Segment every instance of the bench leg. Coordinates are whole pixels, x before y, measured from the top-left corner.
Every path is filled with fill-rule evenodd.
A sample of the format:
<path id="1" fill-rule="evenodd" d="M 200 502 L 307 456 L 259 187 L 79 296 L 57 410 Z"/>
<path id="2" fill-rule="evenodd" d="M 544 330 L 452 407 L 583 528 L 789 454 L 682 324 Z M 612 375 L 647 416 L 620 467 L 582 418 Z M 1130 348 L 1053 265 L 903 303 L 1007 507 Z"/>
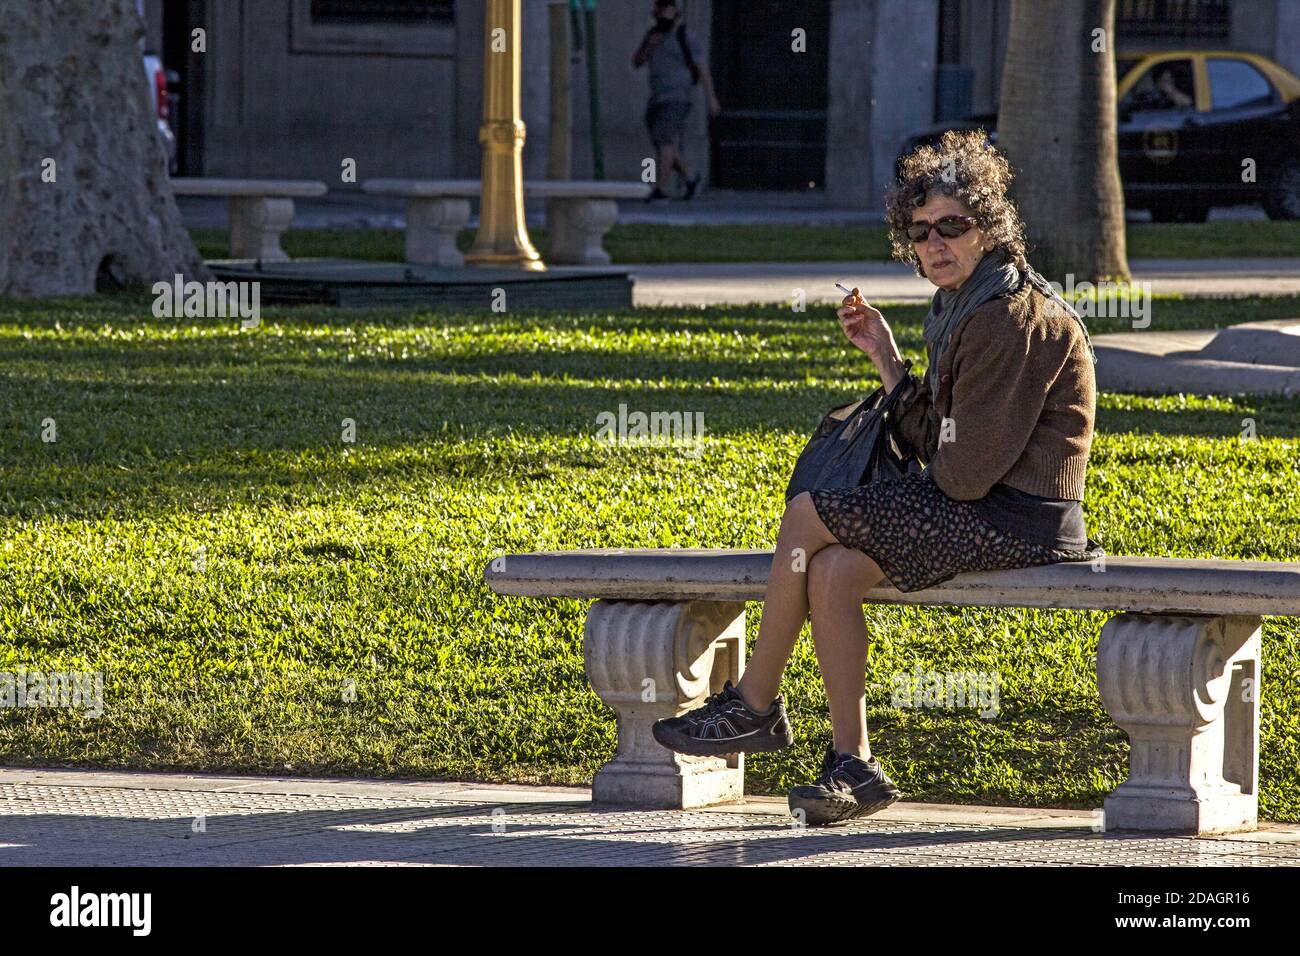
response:
<path id="1" fill-rule="evenodd" d="M 549 199 L 547 203 L 547 231 L 550 244 L 548 259 L 556 264 L 608 265 L 612 260 L 603 247 L 604 237 L 617 220 L 618 213 L 617 202 L 610 200 L 576 199 Z"/>
<path id="2" fill-rule="evenodd" d="M 229 204 L 229 251 L 232 258 L 249 259 L 260 259 L 264 261 L 287 261 L 289 257 L 280 246 L 280 237 L 292 222 L 294 215 L 294 201 L 288 198 L 254 197 L 231 197 Z"/>
<path id="3" fill-rule="evenodd" d="M 456 244 L 458 235 L 468 222 L 470 215 L 470 204 L 468 199 L 442 198 L 438 199 L 410 198 L 407 205 L 407 224 L 405 236 L 405 258 L 408 263 L 458 268 L 464 265 L 464 259 Z"/>
<path id="4" fill-rule="evenodd" d="M 595 774 L 592 797 L 595 805 L 682 809 L 743 800 L 743 754 L 722 758 L 684 756 L 668 750 L 654 740 L 650 730 L 655 719 L 676 716 L 701 704 L 707 694 L 720 690 L 727 679 L 737 683 L 744 668 L 745 602 L 686 601 L 674 602 L 599 600 L 588 610 L 584 632 L 584 657 L 587 675 L 598 696 L 618 714 L 618 742 L 616 756 Z"/>
<path id="5" fill-rule="evenodd" d="M 1167 615 L 1124 613 L 1109 620 L 1101 630 L 1097 655 L 1098 685 L 1102 699 L 1112 719 L 1130 735 L 1130 777 L 1105 800 L 1105 829 L 1174 831 L 1208 834 L 1253 830 L 1257 824 L 1261 618 L 1252 616 Z"/>

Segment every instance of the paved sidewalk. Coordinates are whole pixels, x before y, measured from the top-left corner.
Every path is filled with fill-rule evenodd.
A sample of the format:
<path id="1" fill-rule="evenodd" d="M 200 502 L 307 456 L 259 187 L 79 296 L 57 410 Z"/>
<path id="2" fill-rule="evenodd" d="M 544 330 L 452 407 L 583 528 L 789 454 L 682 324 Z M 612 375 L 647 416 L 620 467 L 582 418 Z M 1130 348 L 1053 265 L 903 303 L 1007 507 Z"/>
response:
<path id="1" fill-rule="evenodd" d="M 936 287 L 901 263 L 885 262 L 840 261 L 836 262 L 811 262 L 631 264 L 615 268 L 629 272 L 635 280 L 634 305 L 688 306 L 761 303 L 792 304 L 796 289 L 802 289 L 808 304 L 838 303 L 844 296 L 834 285 L 858 286 L 869 302 L 929 303 Z M 1130 260 L 1135 282 L 1150 282 L 1152 294 L 1173 293 L 1198 296 L 1300 295 L 1300 258 L 1265 259 L 1173 260 Z"/>
<path id="2" fill-rule="evenodd" d="M 483 785 L 474 783 L 340 780 L 46 770 L 0 769 L 0 865 L 218 865 L 649 866 L 698 865 L 1075 866 L 1300 866 L 1300 825 L 1265 824 L 1256 832 L 1211 839 L 1099 831 L 1096 813 L 904 803 L 840 829 L 794 827 L 781 798 L 751 798 L 742 805 L 691 811 L 592 810 L 587 789 Z"/>
<path id="3" fill-rule="evenodd" d="M 630 272 L 636 281 L 633 304 L 681 306 L 763 303 L 790 304 L 796 287 L 804 290 L 808 304 L 827 304 L 843 298 L 833 283 L 858 284 L 870 301 L 929 302 L 935 287 L 900 262 L 868 262 L 847 258 L 843 261 L 790 263 L 779 262 L 635 264 L 608 267 L 605 271 Z M 620 202 L 620 222 L 718 225 L 755 223 L 827 225 L 881 223 L 879 212 L 827 206 L 821 194 L 715 192 L 698 202 L 658 204 Z M 1300 295 L 1300 257 L 1260 259 L 1130 260 L 1135 281 L 1151 281 L 1153 292 L 1203 296 Z M 296 200 L 294 228 L 405 228 L 405 199 L 336 191 L 319 199 Z M 227 228 L 227 201 L 220 197 L 179 197 L 178 202 L 187 227 Z M 1256 206 L 1215 209 L 1213 219 L 1263 219 L 1263 214 Z M 541 222 L 541 204 L 529 204 L 529 222 Z M 846 258 L 859 251 L 846 244 Z M 566 267 L 551 266 L 554 272 L 566 272 Z"/>

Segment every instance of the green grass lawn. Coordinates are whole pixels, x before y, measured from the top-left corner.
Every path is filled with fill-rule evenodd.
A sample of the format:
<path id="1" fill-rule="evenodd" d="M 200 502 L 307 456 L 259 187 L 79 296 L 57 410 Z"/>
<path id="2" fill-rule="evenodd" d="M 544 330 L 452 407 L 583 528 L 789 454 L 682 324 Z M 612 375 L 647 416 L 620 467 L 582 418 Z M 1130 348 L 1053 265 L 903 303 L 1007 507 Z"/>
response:
<path id="1" fill-rule="evenodd" d="M 605 245 L 615 263 L 890 260 L 890 247 L 884 225 L 839 226 L 766 224 L 681 226 L 625 223 L 613 226 Z M 1127 246 L 1128 258 L 1227 258 L 1295 256 L 1300 248 L 1300 221 L 1227 221 L 1199 224 L 1129 224 Z M 285 233 L 283 247 L 293 257 L 338 257 L 400 262 L 403 258 L 403 233 L 399 230 L 340 229 L 328 230 L 296 229 Z M 228 254 L 225 230 L 197 229 L 190 231 L 205 259 L 223 258 Z M 544 257 L 550 251 L 545 230 L 530 228 L 530 236 Z M 457 238 L 461 250 L 469 249 L 475 233 L 467 229 Z"/>
<path id="2" fill-rule="evenodd" d="M 0 305 L 0 525 L 0 670 L 103 670 L 106 702 L 101 718 L 55 709 L 0 710 L 0 763 L 583 783 L 615 750 L 615 721 L 584 680 L 581 645 L 585 601 L 501 598 L 486 590 L 481 571 L 493 555 L 590 546 L 770 548 L 790 467 L 822 411 L 876 386 L 874 371 L 823 312 L 764 308 L 468 316 L 394 311 L 269 309 L 252 332 L 231 321 L 154 319 L 146 295 Z M 911 799 L 1061 807 L 1096 807 L 1126 773 L 1127 739 L 1107 718 L 1097 694 L 1093 655 L 1105 613 L 868 606 L 869 722 L 874 750 Z M 1300 560 L 1300 409 L 1293 400 L 1101 395 L 1085 508 L 1090 532 L 1113 554 Z M 1300 621 L 1265 619 L 1261 813 L 1277 820 L 1300 818 Z M 783 685 L 798 739 L 789 751 L 747 759 L 751 792 L 778 793 L 813 776 L 830 729 L 811 641 L 804 633 Z M 1000 714 L 891 707 L 890 679 L 920 669 L 998 673 Z M 698 458 L 672 447 L 609 446 L 596 441 L 597 415 L 626 403 L 632 410 L 704 412 L 708 443 Z M 886 309 L 906 356 L 922 363 L 918 307 Z M 1222 303 L 1163 302 L 1153 328 L 1222 314 Z M 1259 440 L 1240 440 L 1243 418 L 1255 419 Z M 747 626 L 752 642 L 762 607 L 751 603 Z M 355 421 L 355 444 L 342 441 L 345 418 Z"/>

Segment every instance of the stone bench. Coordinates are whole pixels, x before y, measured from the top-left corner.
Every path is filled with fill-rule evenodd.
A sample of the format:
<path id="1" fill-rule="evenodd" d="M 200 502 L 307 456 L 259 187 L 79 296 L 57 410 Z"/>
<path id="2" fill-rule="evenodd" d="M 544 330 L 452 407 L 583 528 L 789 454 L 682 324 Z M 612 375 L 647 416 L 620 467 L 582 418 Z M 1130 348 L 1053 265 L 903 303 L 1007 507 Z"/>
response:
<path id="1" fill-rule="evenodd" d="M 905 594 L 885 584 L 870 591 L 866 603 L 1119 611 L 1101 628 L 1096 663 L 1100 696 L 1114 722 L 1129 734 L 1131 745 L 1129 778 L 1105 800 L 1105 829 L 1160 830 L 1206 834 L 1255 829 L 1257 823 L 1261 617 L 1265 615 L 1300 616 L 1300 562 L 1264 562 L 1107 556 L 1103 561 L 962 574 L 930 589 Z M 596 804 L 684 808 L 736 801 L 743 797 L 743 754 L 724 759 L 682 756 L 661 747 L 650 734 L 653 721 L 694 708 L 744 671 L 746 601 L 762 601 L 773 552 L 760 550 L 590 549 L 500 556 L 489 562 L 483 574 L 491 590 L 502 595 L 596 599 L 587 612 L 584 631 L 584 666 L 595 691 L 618 715 L 618 751 L 592 781 Z"/>
<path id="2" fill-rule="evenodd" d="M 285 261 L 290 258 L 281 247 L 280 237 L 292 222 L 294 215 L 294 198 L 323 196 L 328 190 L 324 182 L 301 180 L 259 180 L 180 177 L 171 179 L 174 194 L 186 196 L 229 196 L 229 253 L 232 258 L 271 261 Z"/>
<path id="3" fill-rule="evenodd" d="M 607 265 L 611 262 L 602 240 L 617 220 L 617 200 L 643 198 L 650 193 L 650 185 L 636 182 L 572 181 L 536 181 L 524 181 L 525 198 L 545 199 L 550 249 L 547 260 L 558 264 Z M 405 197 L 407 201 L 406 262 L 459 268 L 465 262 L 455 243 L 458 234 L 468 223 L 470 212 L 469 200 L 480 197 L 480 183 L 476 180 L 418 180 L 380 179 L 363 181 L 362 190 L 370 194 Z"/>

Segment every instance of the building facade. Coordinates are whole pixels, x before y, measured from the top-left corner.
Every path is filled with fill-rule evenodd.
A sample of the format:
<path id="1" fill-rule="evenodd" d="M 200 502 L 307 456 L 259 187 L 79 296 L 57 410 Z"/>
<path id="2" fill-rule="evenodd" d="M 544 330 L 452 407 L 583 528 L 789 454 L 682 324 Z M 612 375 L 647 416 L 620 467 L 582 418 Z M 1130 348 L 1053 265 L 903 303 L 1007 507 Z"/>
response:
<path id="1" fill-rule="evenodd" d="M 357 180 L 380 177 L 475 178 L 479 173 L 484 0 L 146 0 L 147 42 L 180 77 L 177 125 L 183 175 L 321 179 L 339 190 L 357 187 L 343 179 L 344 161 L 354 160 Z M 680 0 L 685 20 L 707 53 L 724 113 L 711 123 L 697 91 L 685 142 L 688 161 L 718 188 L 821 191 L 836 205 L 879 209 L 899 148 L 908 136 L 942 118 L 996 111 L 1011 0 Z M 651 23 L 651 0 L 585 0 L 571 13 L 570 100 L 571 177 L 591 178 L 598 144 L 606 179 L 637 179 L 652 151 L 643 121 L 648 86 L 644 69 L 633 70 L 631 57 Z M 1119 0 L 1116 50 L 1222 46 L 1262 53 L 1300 74 L 1300 0 Z M 522 109 L 527 132 L 523 161 L 527 178 L 546 178 L 551 127 L 550 0 L 523 0 Z M 593 136 L 589 56 L 593 53 L 599 135 Z M 585 4 L 593 4 L 594 36 L 589 36 Z"/>

